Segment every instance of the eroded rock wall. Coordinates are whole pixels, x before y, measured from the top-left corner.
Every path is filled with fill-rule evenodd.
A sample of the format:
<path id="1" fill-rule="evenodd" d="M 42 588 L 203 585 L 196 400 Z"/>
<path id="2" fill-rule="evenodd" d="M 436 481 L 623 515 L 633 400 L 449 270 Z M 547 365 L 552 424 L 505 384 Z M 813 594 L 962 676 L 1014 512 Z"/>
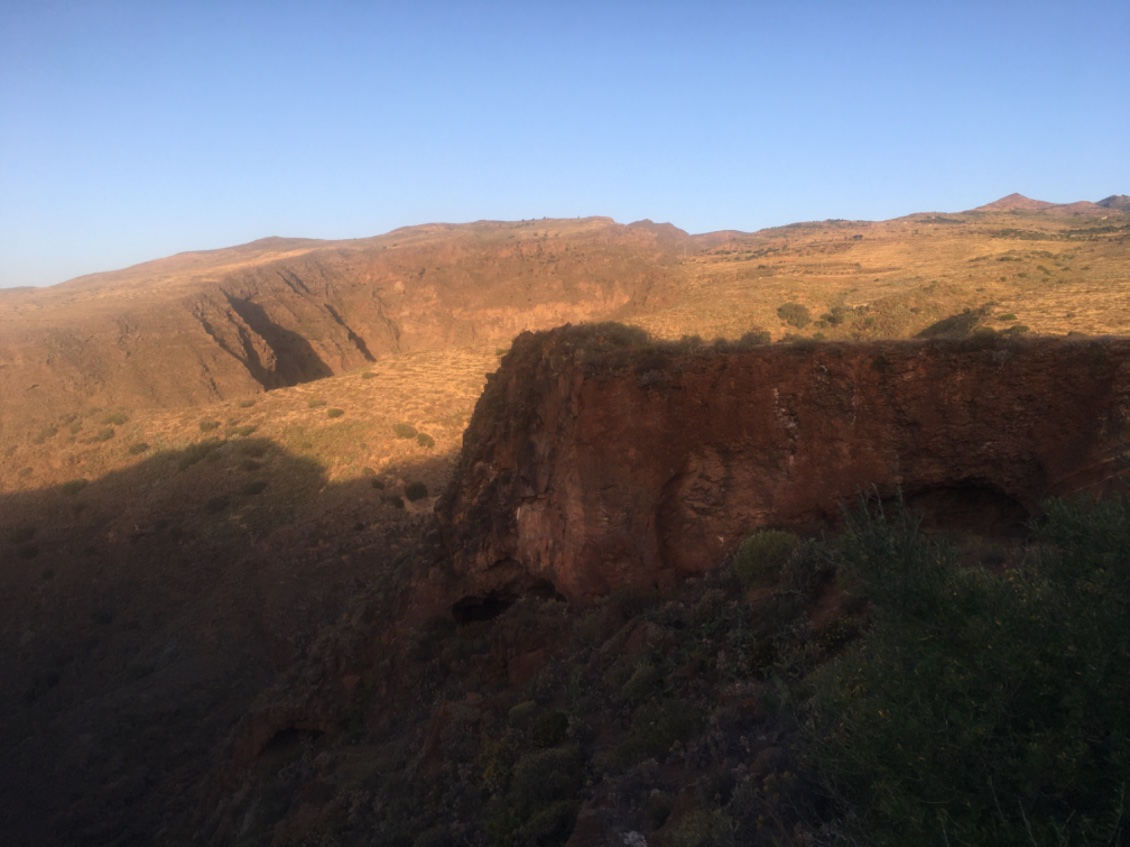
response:
<path id="1" fill-rule="evenodd" d="M 1130 415 L 1130 339 L 1043 339 L 776 345 L 740 349 L 680 349 L 645 345 L 612 328 L 567 328 L 519 337 L 476 407 L 453 484 L 436 506 L 441 530 L 455 567 L 487 590 L 520 590 L 538 580 L 571 599 L 592 598 L 624 584 L 647 585 L 716 567 L 749 531 L 766 525 L 805 529 L 835 521 L 864 486 L 874 485 L 882 497 L 901 492 L 938 524 L 981 531 L 1007 531 L 1037 511 L 1041 499 L 1082 490 L 1103 491 L 1115 485 L 1126 469 Z"/>

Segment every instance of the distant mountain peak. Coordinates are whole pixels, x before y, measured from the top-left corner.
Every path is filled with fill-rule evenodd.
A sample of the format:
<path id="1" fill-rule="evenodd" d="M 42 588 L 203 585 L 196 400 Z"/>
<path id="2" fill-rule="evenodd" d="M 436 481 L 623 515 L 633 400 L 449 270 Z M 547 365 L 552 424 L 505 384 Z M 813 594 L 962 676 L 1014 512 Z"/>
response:
<path id="1" fill-rule="evenodd" d="M 1120 195 L 1112 195 L 1097 202 L 1097 205 L 1108 209 L 1112 209 L 1122 211 L 1130 211 L 1130 196 L 1122 194 Z"/>
<path id="2" fill-rule="evenodd" d="M 972 211 L 1038 211 L 1057 205 L 1046 201 L 1035 200 L 1018 193 L 1012 193 L 993 202 L 977 207 Z"/>

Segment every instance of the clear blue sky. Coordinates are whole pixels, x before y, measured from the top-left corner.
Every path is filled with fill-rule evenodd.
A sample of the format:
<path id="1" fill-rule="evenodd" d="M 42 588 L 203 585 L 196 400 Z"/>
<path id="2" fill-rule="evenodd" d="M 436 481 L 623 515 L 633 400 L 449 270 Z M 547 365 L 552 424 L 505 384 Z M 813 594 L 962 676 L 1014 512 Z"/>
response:
<path id="1" fill-rule="evenodd" d="M 0 6 L 0 286 L 52 283 L 185 250 L 223 247 L 270 235 L 336 238 L 367 236 L 422 222 L 609 215 L 624 223 L 646 217 L 697 232 L 726 228 L 750 230 L 802 220 L 833 218 L 883 219 L 917 211 L 958 211 L 1015 191 L 1059 203 L 1130 192 L 1130 2 L 1123 0 L 889 2 L 776 0 L 772 2 L 428 2 L 210 2 L 5 0 Z"/>

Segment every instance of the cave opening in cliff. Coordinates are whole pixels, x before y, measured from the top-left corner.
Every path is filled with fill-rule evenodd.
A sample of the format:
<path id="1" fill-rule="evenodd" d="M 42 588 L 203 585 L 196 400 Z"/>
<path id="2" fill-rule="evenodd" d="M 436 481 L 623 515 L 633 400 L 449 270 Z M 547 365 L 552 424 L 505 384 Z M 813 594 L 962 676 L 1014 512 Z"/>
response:
<path id="1" fill-rule="evenodd" d="M 476 622 L 492 620 L 507 611 L 517 600 L 517 596 L 510 592 L 498 591 L 491 591 L 481 595 L 472 595 L 464 597 L 454 603 L 451 610 L 456 623 L 461 626 Z"/>
<path id="2" fill-rule="evenodd" d="M 470 595 L 462 598 L 453 604 L 451 611 L 456 623 L 461 626 L 476 622 L 492 620 L 500 616 L 510 608 L 523 596 L 530 596 L 542 599 L 564 602 L 564 598 L 550 581 L 538 578 L 530 584 L 511 590 L 493 590 L 480 595 Z"/>
<path id="3" fill-rule="evenodd" d="M 922 514 L 922 529 L 933 532 L 958 532 L 990 537 L 1021 537 L 1027 534 L 1027 528 L 1031 515 L 1022 503 L 993 484 L 978 480 L 968 480 L 954 483 L 923 488 L 906 495 L 905 502 L 910 509 Z"/>

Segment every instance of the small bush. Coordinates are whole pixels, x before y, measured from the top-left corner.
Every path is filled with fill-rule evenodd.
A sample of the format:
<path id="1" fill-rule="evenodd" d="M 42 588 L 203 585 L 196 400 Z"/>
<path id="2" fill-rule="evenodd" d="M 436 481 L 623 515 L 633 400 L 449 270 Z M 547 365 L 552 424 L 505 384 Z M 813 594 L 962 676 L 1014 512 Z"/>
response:
<path id="1" fill-rule="evenodd" d="M 96 434 L 95 439 L 98 442 L 104 442 L 110 440 L 115 437 L 115 431 L 113 427 L 105 427 Z"/>
<path id="2" fill-rule="evenodd" d="M 366 380 L 374 378 L 376 375 L 373 371 L 366 371 L 361 374 L 361 378 Z"/>
<path id="3" fill-rule="evenodd" d="M 226 496 L 218 495 L 210 498 L 205 502 L 204 506 L 205 510 L 211 513 L 218 513 L 227 509 L 231 500 Z"/>
<path id="4" fill-rule="evenodd" d="M 416 437 L 418 444 L 423 447 L 429 449 L 435 447 L 435 440 L 429 435 L 420 431 Z"/>
<path id="5" fill-rule="evenodd" d="M 217 429 L 221 426 L 221 422 L 214 420 L 202 420 L 199 424 L 199 428 L 201 432 L 205 433 L 213 431 Z"/>
<path id="6" fill-rule="evenodd" d="M 234 427 L 230 431 L 230 435 L 237 437 L 245 437 L 249 436 L 257 430 L 257 426 L 253 425 L 243 425 Z"/>
<path id="7" fill-rule="evenodd" d="M 124 425 L 129 419 L 127 415 L 121 412 L 116 412 L 109 415 L 103 419 L 102 423 L 109 425 Z"/>
<path id="8" fill-rule="evenodd" d="M 1003 322 L 1009 322 L 1017 320 L 1017 314 L 1009 312 L 998 316 L 997 320 Z"/>
<path id="9" fill-rule="evenodd" d="M 771 336 L 769 332 L 762 330 L 755 330 L 744 333 L 734 344 L 735 348 L 740 349 L 747 349 L 768 344 L 771 342 Z"/>
<path id="10" fill-rule="evenodd" d="M 801 329 L 812 322 L 811 314 L 807 307 L 794 302 L 788 302 L 778 307 L 777 313 L 780 319 L 791 326 Z"/>
<path id="11" fill-rule="evenodd" d="M 11 544 L 22 544 L 31 541 L 34 537 L 37 531 L 36 526 L 26 525 L 14 529 L 9 532 L 7 539 Z"/>
<path id="12" fill-rule="evenodd" d="M 131 455 L 137 455 L 149 451 L 150 445 L 145 442 L 137 442 L 130 445 L 127 452 Z"/>
<path id="13" fill-rule="evenodd" d="M 339 408 L 331 408 L 327 410 L 327 417 L 333 419 L 342 417 L 345 413 L 343 409 Z"/>
<path id="14" fill-rule="evenodd" d="M 312 409 L 326 406 L 328 402 L 324 399 L 318 398 L 313 398 L 308 401 L 308 407 Z"/>
<path id="15" fill-rule="evenodd" d="M 416 438 L 418 434 L 418 430 L 412 425 L 405 423 L 399 423 L 393 426 L 393 430 L 397 437 L 407 439 Z"/>
<path id="16" fill-rule="evenodd" d="M 756 586 L 764 586 L 774 584 L 779 579 L 782 567 L 801 541 L 791 533 L 775 530 L 763 530 L 747 538 L 736 553 L 733 560 L 733 572 L 746 589 Z"/>
<path id="17" fill-rule="evenodd" d="M 183 452 L 178 463 L 178 469 L 182 471 L 203 460 L 215 451 L 222 446 L 223 442 L 218 439 L 208 439 L 208 440 L 191 445 L 187 448 Z"/>
<path id="18" fill-rule="evenodd" d="M 58 429 L 54 426 L 45 426 L 37 433 L 33 440 L 36 445 L 41 444 L 53 437 L 58 433 Z"/>
<path id="19" fill-rule="evenodd" d="M 428 496 L 428 490 L 426 485 L 422 482 L 416 481 L 406 485 L 404 491 L 405 497 L 410 501 L 415 502 Z"/>
<path id="20" fill-rule="evenodd" d="M 242 400 L 237 404 L 241 408 L 250 408 L 256 405 L 256 399 L 248 399 Z"/>
<path id="21" fill-rule="evenodd" d="M 569 721 L 567 716 L 564 712 L 557 710 L 551 710 L 541 715 L 535 723 L 531 732 L 531 739 L 535 746 L 542 748 L 551 748 L 566 740 Z"/>

